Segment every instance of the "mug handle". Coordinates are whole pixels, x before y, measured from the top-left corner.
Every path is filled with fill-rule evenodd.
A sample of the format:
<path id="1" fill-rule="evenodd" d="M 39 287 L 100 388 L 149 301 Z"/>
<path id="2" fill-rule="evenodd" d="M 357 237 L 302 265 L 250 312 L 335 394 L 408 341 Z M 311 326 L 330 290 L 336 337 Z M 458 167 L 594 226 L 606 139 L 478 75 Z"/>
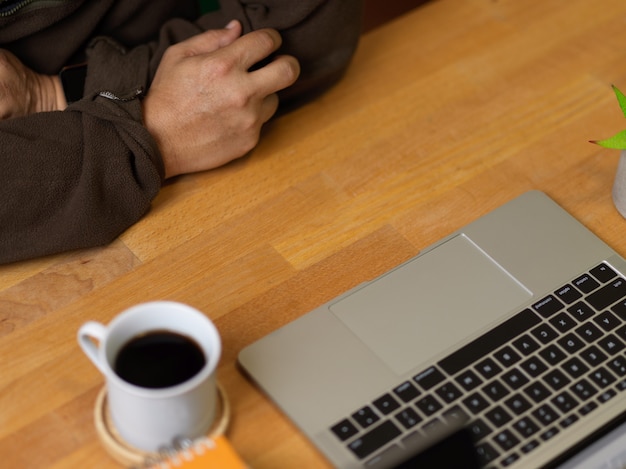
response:
<path id="1" fill-rule="evenodd" d="M 106 328 L 103 324 L 93 321 L 88 321 L 81 326 L 78 332 L 78 341 L 83 351 L 96 367 L 105 375 L 107 375 L 100 360 L 98 351 L 106 333 Z M 94 339 L 98 341 L 99 345 L 94 342 Z"/>

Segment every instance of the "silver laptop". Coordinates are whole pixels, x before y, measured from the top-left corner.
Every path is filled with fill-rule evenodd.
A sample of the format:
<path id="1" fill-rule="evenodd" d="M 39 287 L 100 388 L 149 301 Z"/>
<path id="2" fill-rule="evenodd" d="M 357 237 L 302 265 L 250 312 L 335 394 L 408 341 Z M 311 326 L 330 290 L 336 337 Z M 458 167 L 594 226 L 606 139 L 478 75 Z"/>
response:
<path id="1" fill-rule="evenodd" d="M 429 434 L 429 429 L 463 420 L 472 434 L 481 465 L 492 467 L 539 467 L 563 462 L 618 422 L 626 410 L 626 261 L 543 193 L 534 191 L 524 194 L 438 242 L 396 268 L 339 296 L 245 348 L 239 356 L 240 365 L 337 468 L 393 467 L 412 446 Z"/>

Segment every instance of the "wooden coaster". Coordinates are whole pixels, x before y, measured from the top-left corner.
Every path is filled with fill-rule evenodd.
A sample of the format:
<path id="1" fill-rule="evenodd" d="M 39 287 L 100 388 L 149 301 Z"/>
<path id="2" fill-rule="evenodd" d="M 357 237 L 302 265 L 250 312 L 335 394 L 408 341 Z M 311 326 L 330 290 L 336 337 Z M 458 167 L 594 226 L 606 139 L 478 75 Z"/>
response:
<path id="1" fill-rule="evenodd" d="M 94 413 L 95 426 L 100 440 L 104 447 L 111 457 L 121 464 L 127 467 L 132 466 L 141 467 L 147 459 L 157 457 L 157 454 L 146 452 L 136 448 L 123 441 L 113 424 L 108 408 L 106 396 L 106 387 L 103 387 L 99 393 L 96 402 Z M 230 420 L 230 405 L 226 395 L 220 384 L 217 384 L 218 398 L 216 410 L 216 418 L 214 423 L 207 435 L 208 438 L 216 438 L 224 433 Z"/>

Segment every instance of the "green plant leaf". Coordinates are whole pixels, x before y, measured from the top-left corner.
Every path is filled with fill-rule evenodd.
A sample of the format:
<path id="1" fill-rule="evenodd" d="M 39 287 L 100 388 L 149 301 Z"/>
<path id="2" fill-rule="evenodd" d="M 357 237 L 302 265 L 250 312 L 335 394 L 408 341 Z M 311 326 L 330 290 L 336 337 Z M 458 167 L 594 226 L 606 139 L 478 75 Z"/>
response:
<path id="1" fill-rule="evenodd" d="M 614 91 L 618 101 L 620 107 L 625 117 L 626 117 L 626 97 L 615 85 L 611 85 Z"/>
<path id="2" fill-rule="evenodd" d="M 598 141 L 594 141 L 592 142 L 607 148 L 614 149 L 626 149 L 626 130 L 623 130 L 615 135 L 606 139 Z M 625 105 L 626 103 L 626 97 L 625 99 Z"/>

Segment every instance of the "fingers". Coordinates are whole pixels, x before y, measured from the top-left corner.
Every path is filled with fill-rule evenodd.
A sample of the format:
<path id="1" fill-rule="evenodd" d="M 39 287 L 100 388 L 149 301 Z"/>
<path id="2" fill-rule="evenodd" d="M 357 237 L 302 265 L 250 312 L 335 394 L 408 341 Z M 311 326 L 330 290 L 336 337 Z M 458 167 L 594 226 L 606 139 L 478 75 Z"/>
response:
<path id="1" fill-rule="evenodd" d="M 264 98 L 261 109 L 261 113 L 260 117 L 262 122 L 264 123 L 270 120 L 272 116 L 276 113 L 279 105 L 279 99 L 276 93 L 272 93 Z"/>
<path id="2" fill-rule="evenodd" d="M 280 34 L 274 29 L 262 29 L 247 34 L 238 38 L 220 50 L 221 56 L 227 56 L 236 63 L 236 67 L 242 72 L 247 72 L 256 65 L 267 58 L 281 47 L 282 41 Z M 295 57 L 285 55 L 276 57 L 267 64 L 249 73 L 252 87 L 259 95 L 266 96 L 275 93 L 293 84 L 297 79 L 300 73 L 300 65 Z"/>
<path id="3" fill-rule="evenodd" d="M 178 50 L 181 55 L 187 57 L 211 53 L 221 48 L 228 46 L 241 36 L 242 28 L 241 23 L 233 19 L 225 28 L 216 30 L 208 30 L 179 43 L 171 48 Z"/>
<path id="4" fill-rule="evenodd" d="M 295 83 L 300 73 L 300 64 L 294 56 L 277 56 L 274 60 L 265 66 L 251 73 L 252 78 L 253 78 L 260 93 L 265 94 L 275 93 L 290 86 Z"/>
<path id="5" fill-rule="evenodd" d="M 261 29 L 247 34 L 243 36 L 230 46 L 232 53 L 239 58 L 241 68 L 248 70 L 259 62 L 265 59 L 279 48 L 282 43 L 282 39 L 280 35 L 276 30 L 270 29 Z"/>

